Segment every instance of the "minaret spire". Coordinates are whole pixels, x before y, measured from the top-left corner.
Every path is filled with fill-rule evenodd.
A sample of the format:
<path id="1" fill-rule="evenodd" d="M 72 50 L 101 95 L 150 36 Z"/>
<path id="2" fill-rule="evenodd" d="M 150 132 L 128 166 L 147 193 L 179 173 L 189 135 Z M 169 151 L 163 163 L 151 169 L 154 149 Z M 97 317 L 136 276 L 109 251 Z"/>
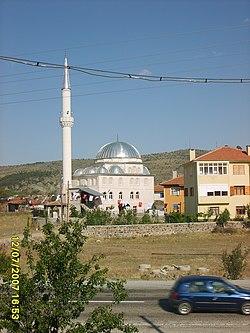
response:
<path id="1" fill-rule="evenodd" d="M 60 124 L 62 128 L 62 148 L 63 152 L 62 156 L 63 164 L 63 169 L 62 192 L 63 194 L 67 194 L 68 189 L 71 185 L 72 179 L 72 166 L 71 143 L 71 129 L 74 123 L 74 119 L 71 115 L 71 93 L 69 75 L 69 68 L 67 58 L 65 54 L 64 65 L 64 75 L 62 87 L 62 111 L 60 119 Z"/>
<path id="2" fill-rule="evenodd" d="M 64 66 L 64 73 L 63 84 L 62 89 L 70 89 L 69 71 L 69 69 L 67 57 L 65 53 Z"/>

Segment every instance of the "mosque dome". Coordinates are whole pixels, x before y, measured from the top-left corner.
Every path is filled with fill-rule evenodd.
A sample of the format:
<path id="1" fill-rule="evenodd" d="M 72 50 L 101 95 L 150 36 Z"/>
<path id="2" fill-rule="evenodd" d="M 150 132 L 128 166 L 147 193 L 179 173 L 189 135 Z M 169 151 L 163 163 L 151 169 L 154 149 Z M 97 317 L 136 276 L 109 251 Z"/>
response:
<path id="1" fill-rule="evenodd" d="M 85 169 L 84 168 L 80 168 L 76 170 L 75 171 L 73 175 L 76 176 L 83 176 L 81 175 L 85 174 Z"/>
<path id="2" fill-rule="evenodd" d="M 97 168 L 96 173 L 103 174 L 109 173 L 109 171 L 107 170 L 108 169 L 103 166 L 99 166 L 101 167 Z"/>
<path id="3" fill-rule="evenodd" d="M 145 166 L 143 166 L 143 175 L 150 175 L 150 173 L 147 167 Z"/>
<path id="4" fill-rule="evenodd" d="M 117 165 L 113 165 L 109 170 L 111 174 L 124 174 L 124 172 L 121 168 L 121 167 Z"/>
<path id="5" fill-rule="evenodd" d="M 141 158 L 140 154 L 136 148 L 133 145 L 123 142 L 116 141 L 111 143 L 106 144 L 100 148 L 96 156 L 96 159 L 101 159 L 120 158 L 134 158 L 139 159 Z"/>

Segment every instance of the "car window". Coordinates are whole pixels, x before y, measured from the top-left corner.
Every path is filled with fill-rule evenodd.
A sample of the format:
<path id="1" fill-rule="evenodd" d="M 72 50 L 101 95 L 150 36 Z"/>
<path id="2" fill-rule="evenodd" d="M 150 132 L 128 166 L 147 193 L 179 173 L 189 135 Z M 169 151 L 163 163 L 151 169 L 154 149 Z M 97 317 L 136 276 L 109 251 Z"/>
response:
<path id="1" fill-rule="evenodd" d="M 211 284 L 212 288 L 212 292 L 215 293 L 226 293 L 228 292 L 230 288 L 225 284 L 223 282 L 217 281 L 212 281 Z"/>
<path id="2" fill-rule="evenodd" d="M 201 293 L 205 292 L 209 292 L 208 291 L 204 282 L 202 281 L 193 281 L 195 282 L 191 282 L 188 287 L 188 292 L 193 293 L 201 292 Z"/>

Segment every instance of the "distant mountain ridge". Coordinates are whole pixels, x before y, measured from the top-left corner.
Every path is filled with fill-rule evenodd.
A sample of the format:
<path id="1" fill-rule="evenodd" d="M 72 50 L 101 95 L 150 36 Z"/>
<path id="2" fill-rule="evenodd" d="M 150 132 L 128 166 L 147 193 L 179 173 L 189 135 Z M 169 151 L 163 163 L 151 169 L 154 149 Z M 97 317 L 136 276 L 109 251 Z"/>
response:
<path id="1" fill-rule="evenodd" d="M 22 196 L 44 194 L 53 194 L 60 193 L 61 174 L 62 166 L 62 161 L 52 161 L 50 162 L 39 162 L 28 164 L 9 166 L 0 166 L 0 197 L 4 197 L 16 195 Z M 189 150 L 179 150 L 171 152 L 154 153 L 141 156 L 143 163 L 155 177 L 155 184 L 158 184 L 172 178 L 173 171 L 177 169 L 178 175 L 183 174 L 183 170 L 182 165 L 189 160 Z M 72 162 L 72 169 L 73 171 L 79 168 L 84 168 L 90 166 L 94 163 L 94 159 L 74 159 Z M 198 149 L 195 156 L 199 156 L 207 152 L 207 150 L 202 150 Z"/>

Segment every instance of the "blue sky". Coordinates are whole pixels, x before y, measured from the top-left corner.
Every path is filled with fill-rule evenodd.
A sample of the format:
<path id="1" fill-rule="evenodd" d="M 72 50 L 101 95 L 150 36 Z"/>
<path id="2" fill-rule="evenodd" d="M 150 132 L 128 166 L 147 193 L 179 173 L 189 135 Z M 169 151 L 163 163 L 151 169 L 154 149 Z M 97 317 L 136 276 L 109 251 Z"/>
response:
<path id="1" fill-rule="evenodd" d="M 0 0 L 0 55 L 59 64 L 63 64 L 65 51 L 70 65 L 137 74 L 146 73 L 150 75 L 165 76 L 216 78 L 250 78 L 250 0 L 104 0 L 38 1 Z M 133 144 L 141 154 L 172 151 L 185 148 L 212 149 L 224 145 L 236 146 L 250 144 L 250 84 L 212 84 L 155 82 L 127 79 L 113 79 L 91 76 L 70 71 L 72 95 L 72 110 L 75 122 L 72 132 L 72 158 L 93 158 L 102 145 L 116 140 L 118 134 L 119 140 Z M 58 160 L 62 159 L 61 130 L 59 120 L 61 109 L 61 90 L 63 74 L 62 69 L 47 69 L 32 67 L 0 60 L 0 165 L 11 165 Z"/>

